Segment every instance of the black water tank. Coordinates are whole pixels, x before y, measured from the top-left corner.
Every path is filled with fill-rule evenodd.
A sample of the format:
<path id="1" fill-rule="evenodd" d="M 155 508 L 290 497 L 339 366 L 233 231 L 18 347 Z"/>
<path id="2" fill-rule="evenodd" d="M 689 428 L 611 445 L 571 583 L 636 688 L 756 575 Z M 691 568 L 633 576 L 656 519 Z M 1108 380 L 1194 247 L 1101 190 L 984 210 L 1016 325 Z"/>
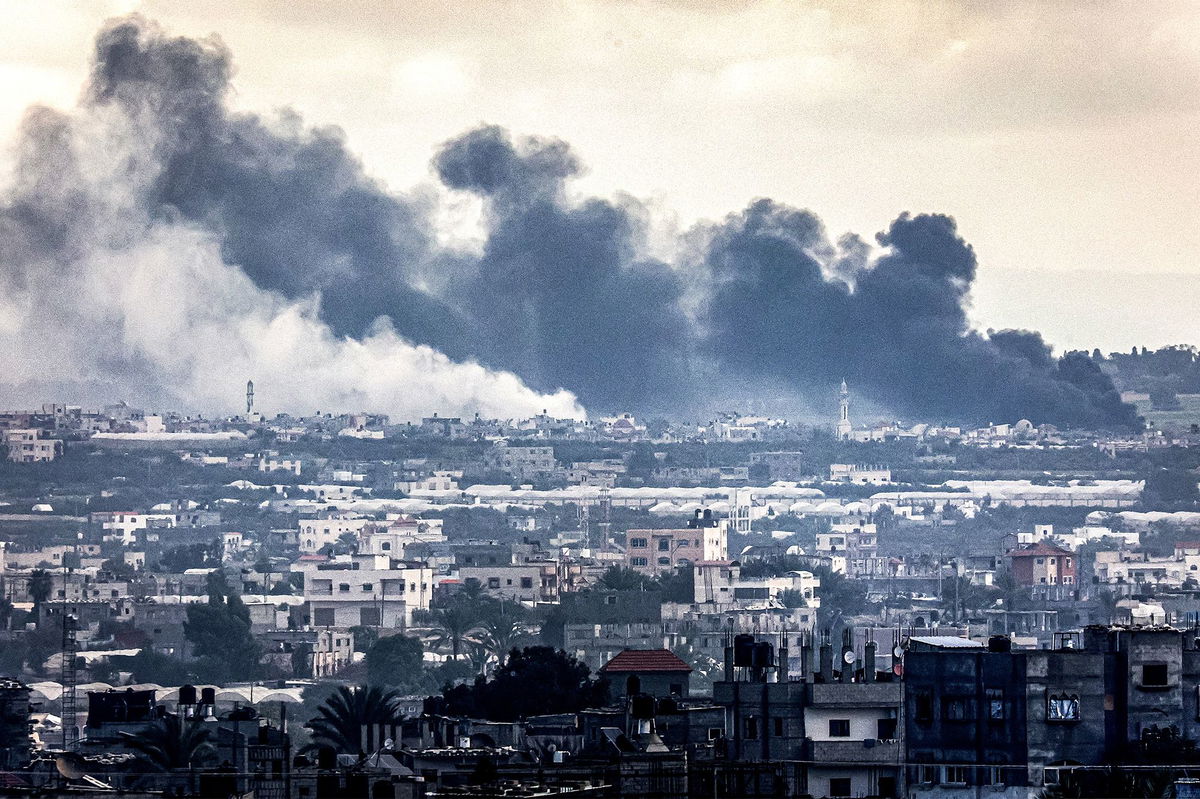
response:
<path id="1" fill-rule="evenodd" d="M 774 665 L 774 645 L 768 642 L 757 642 L 754 646 L 751 665 L 756 668 L 772 668 Z"/>
<path id="2" fill-rule="evenodd" d="M 1007 636 L 1001 635 L 992 635 L 988 641 L 988 651 L 998 653 L 1005 653 L 1011 651 L 1011 641 Z"/>
<path id="3" fill-rule="evenodd" d="M 636 719 L 651 719 L 655 717 L 656 701 L 654 697 L 644 694 L 640 694 L 632 697 L 630 709 L 631 716 Z"/>
<path id="4" fill-rule="evenodd" d="M 215 688 L 211 687 L 206 687 L 201 689 L 201 703 L 207 705 L 215 705 Z"/>
<path id="5" fill-rule="evenodd" d="M 734 666 L 739 667 L 749 667 L 753 665 L 755 641 L 754 635 L 744 633 L 735 636 L 734 643 Z"/>
<path id="6" fill-rule="evenodd" d="M 188 684 L 180 687 L 179 692 L 179 704 L 187 706 L 197 704 L 197 690 L 195 686 Z"/>

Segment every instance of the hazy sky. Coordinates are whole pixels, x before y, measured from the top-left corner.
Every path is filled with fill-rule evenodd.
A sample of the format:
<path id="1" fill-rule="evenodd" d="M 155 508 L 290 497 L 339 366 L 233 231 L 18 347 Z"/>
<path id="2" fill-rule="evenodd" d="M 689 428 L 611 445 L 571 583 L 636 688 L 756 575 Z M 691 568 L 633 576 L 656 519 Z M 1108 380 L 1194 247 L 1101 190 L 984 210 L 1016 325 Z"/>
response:
<path id="1" fill-rule="evenodd" d="M 525 133 L 559 136 L 573 144 L 590 169 L 577 189 L 607 195 L 621 190 L 653 201 L 667 225 L 721 216 L 762 195 L 815 210 L 835 235 L 850 229 L 870 237 L 903 210 L 952 213 L 982 261 L 975 314 L 981 325 L 1037 327 L 1059 346 L 1200 343 L 1194 308 L 1200 307 L 1200 144 L 1200 7 L 1194 2 L 827 2 L 625 2 L 609 0 L 546 2 L 326 2 L 308 1 L 70 2 L 5 0 L 0 40 L 0 130 L 7 141 L 29 103 L 70 106 L 78 95 L 96 28 L 109 16 L 137 10 L 183 35 L 220 35 L 235 53 L 236 106 L 260 111 L 293 106 L 312 123 L 340 125 L 371 172 L 400 189 L 428 179 L 430 157 L 438 143 L 484 121 Z"/>

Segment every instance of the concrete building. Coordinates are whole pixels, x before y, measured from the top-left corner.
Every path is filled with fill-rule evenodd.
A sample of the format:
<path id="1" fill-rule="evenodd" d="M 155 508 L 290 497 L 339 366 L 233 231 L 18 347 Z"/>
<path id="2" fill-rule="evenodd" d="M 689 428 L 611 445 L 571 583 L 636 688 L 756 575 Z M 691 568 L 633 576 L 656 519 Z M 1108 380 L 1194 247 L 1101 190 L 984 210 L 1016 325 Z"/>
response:
<path id="1" fill-rule="evenodd" d="M 9 462 L 20 463 L 51 462 L 63 452 L 63 441 L 44 437 L 44 430 L 33 428 L 25 429 L 11 429 L 3 431 L 3 439 L 7 452 Z"/>
<path id="2" fill-rule="evenodd" d="M 304 598 L 310 609 L 309 623 L 315 627 L 347 628 L 358 625 L 403 630 L 412 624 L 412 611 L 428 609 L 433 587 L 433 574 L 429 566 L 423 563 L 397 561 L 383 555 L 353 555 L 323 564 L 304 572 Z"/>
<path id="3" fill-rule="evenodd" d="M 693 669 L 668 649 L 625 649 L 612 658 L 599 669 L 599 673 L 611 681 L 610 693 L 614 696 L 631 696 L 642 692 L 657 697 L 668 697 L 687 698 L 689 694 L 689 679 Z"/>
<path id="4" fill-rule="evenodd" d="M 626 566 L 646 574 L 653 574 L 704 561 L 723 561 L 727 559 L 728 549 L 728 524 L 723 520 L 719 520 L 710 511 L 696 511 L 696 517 L 688 522 L 688 527 L 681 529 L 630 529 L 626 536 Z"/>
<path id="5" fill-rule="evenodd" d="M 1047 586 L 1073 586 L 1076 581 L 1076 567 L 1074 554 L 1064 548 L 1044 542 L 1039 543 L 1009 552 L 1010 568 L 1015 579 L 1023 586 L 1036 588 Z"/>

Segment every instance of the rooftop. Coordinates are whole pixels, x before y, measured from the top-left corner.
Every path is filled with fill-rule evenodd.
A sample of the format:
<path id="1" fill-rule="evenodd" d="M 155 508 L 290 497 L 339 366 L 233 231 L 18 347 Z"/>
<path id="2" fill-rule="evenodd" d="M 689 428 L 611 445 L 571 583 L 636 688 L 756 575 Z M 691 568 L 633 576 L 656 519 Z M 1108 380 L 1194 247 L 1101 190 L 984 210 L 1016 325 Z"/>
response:
<path id="1" fill-rule="evenodd" d="M 619 653 L 598 670 L 602 673 L 631 673 L 660 672 L 664 673 L 691 672 L 692 668 L 668 649 L 644 650 L 626 649 Z"/>

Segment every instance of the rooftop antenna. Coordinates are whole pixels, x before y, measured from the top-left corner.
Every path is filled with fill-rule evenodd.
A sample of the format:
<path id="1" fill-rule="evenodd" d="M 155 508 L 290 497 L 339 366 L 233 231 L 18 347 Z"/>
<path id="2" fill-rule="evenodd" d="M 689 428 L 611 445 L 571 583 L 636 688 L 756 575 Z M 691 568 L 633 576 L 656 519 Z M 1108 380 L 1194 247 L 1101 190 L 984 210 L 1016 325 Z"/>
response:
<path id="1" fill-rule="evenodd" d="M 252 380 L 248 380 L 246 390 L 246 414 L 248 418 L 253 411 L 254 399 L 254 384 Z"/>

